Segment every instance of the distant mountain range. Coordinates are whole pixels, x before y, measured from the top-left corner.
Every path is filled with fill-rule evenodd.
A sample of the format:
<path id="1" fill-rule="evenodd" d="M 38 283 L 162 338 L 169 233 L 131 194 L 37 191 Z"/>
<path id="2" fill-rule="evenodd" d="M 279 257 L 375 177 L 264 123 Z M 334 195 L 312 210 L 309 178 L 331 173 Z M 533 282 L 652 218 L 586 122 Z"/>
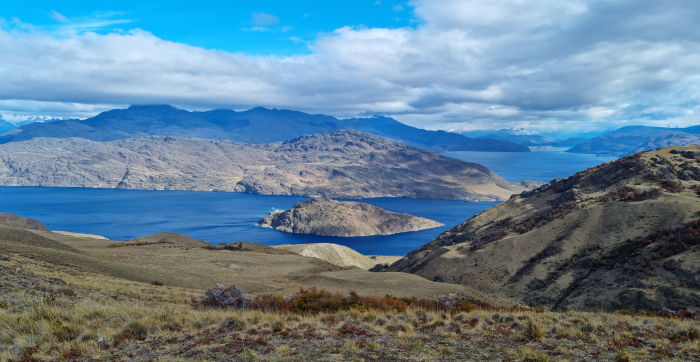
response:
<path id="1" fill-rule="evenodd" d="M 644 150 L 648 150 L 670 146 L 686 146 L 692 144 L 700 144 L 700 125 L 683 128 L 671 128 L 640 126 L 630 126 L 621 128 L 608 134 L 597 137 L 573 147 L 566 152 L 577 153 L 582 153 L 612 156 L 621 156 L 633 154 Z"/>
<path id="2" fill-rule="evenodd" d="M 297 111 L 270 109 L 259 107 L 240 112 L 231 110 L 219 109 L 203 112 L 192 112 L 165 105 L 145 105 L 107 111 L 86 120 L 65 120 L 49 123 L 33 123 L 0 135 L 0 144 L 28 140 L 39 137 L 67 138 L 76 137 L 101 142 L 156 135 L 233 141 L 257 144 L 279 142 L 306 134 L 317 134 L 342 129 L 352 129 L 376 135 L 408 145 L 435 152 L 456 151 L 477 151 L 530 152 L 527 147 L 503 140 L 475 139 L 443 131 L 430 131 L 409 126 L 387 117 L 358 118 L 343 120 L 324 115 L 312 115 Z"/>
<path id="3" fill-rule="evenodd" d="M 589 139 L 582 138 L 554 139 L 536 132 L 527 130 L 520 128 L 510 128 L 512 129 L 489 130 L 453 130 L 453 132 L 458 133 L 467 137 L 478 139 L 494 139 L 507 141 L 521 145 L 531 147 L 545 146 L 560 147 L 572 147 L 576 145 L 587 141 Z"/>

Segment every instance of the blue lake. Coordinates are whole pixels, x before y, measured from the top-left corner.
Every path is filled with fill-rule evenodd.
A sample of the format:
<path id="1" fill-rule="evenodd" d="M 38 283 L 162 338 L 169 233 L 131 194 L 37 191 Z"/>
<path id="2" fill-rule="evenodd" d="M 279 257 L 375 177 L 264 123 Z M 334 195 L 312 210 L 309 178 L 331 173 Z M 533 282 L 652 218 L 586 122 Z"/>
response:
<path id="1" fill-rule="evenodd" d="M 431 219 L 443 223 L 443 227 L 415 232 L 383 236 L 345 238 L 292 234 L 256 227 L 255 223 L 272 209 L 286 209 L 308 198 L 291 196 L 271 196 L 231 193 L 69 188 L 22 187 L 0 187 L 0 211 L 40 220 L 51 229 L 101 235 L 114 240 L 126 240 L 163 231 L 184 234 L 214 243 L 227 243 L 241 240 L 272 245 L 329 242 L 344 245 L 367 255 L 404 255 L 430 241 L 444 231 L 465 221 L 478 213 L 498 203 L 494 202 L 469 203 L 460 201 L 393 198 L 364 199 L 360 201 L 395 212 L 402 212 Z M 559 150 L 536 150 L 530 153 L 455 152 L 446 153 L 452 157 L 483 164 L 509 181 L 535 180 L 550 181 L 558 176 L 566 177 L 578 171 L 613 159 L 564 153 Z"/>
<path id="2" fill-rule="evenodd" d="M 616 159 L 616 157 L 598 157 L 588 154 L 565 153 L 566 148 L 554 148 L 550 149 L 534 149 L 530 152 L 448 152 L 443 155 L 466 161 L 483 164 L 498 175 L 511 182 L 519 182 L 525 180 L 531 180 L 549 182 L 558 177 L 566 178 L 582 170 Z"/>

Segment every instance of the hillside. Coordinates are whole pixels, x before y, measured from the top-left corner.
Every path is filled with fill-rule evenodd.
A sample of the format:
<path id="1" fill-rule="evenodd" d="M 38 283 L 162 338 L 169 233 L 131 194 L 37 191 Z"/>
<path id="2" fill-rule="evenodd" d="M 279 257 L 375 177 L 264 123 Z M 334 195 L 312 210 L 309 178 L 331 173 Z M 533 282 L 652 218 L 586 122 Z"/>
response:
<path id="1" fill-rule="evenodd" d="M 553 309 L 658 311 L 664 308 L 675 309 L 700 307 L 700 273 L 699 232 L 700 145 L 684 147 L 668 147 L 658 151 L 636 154 L 580 172 L 566 179 L 558 179 L 536 190 L 523 193 L 477 215 L 440 236 L 391 266 L 388 270 L 413 273 L 431 280 L 462 284 L 481 290 L 494 297 L 505 298 L 514 303 L 533 304 Z"/>
<path id="2" fill-rule="evenodd" d="M 323 133 L 338 130 L 357 130 L 384 137 L 412 146 L 436 152 L 451 151 L 478 151 L 529 152 L 526 147 L 500 140 L 475 140 L 465 137 L 440 131 L 429 131 L 409 126 L 387 117 L 341 120 L 325 115 L 312 115 L 297 111 L 270 109 L 259 107 L 240 112 L 222 109 L 203 112 L 191 112 L 166 105 L 145 105 L 107 111 L 85 120 L 65 120 L 48 123 L 34 123 L 5 134 L 0 133 L 0 143 L 27 141 L 38 137 L 69 138 L 74 137 L 103 142 L 158 135 L 166 136 L 226 140 L 258 144 L 280 142 L 307 134 Z"/>
<path id="3" fill-rule="evenodd" d="M 263 227 L 270 227 L 276 230 L 285 232 L 317 235 L 347 237 L 378 235 L 387 235 L 405 232 L 415 231 L 442 226 L 443 224 L 427 219 L 406 214 L 390 212 L 372 205 L 355 202 L 342 202 L 324 198 L 315 198 L 295 204 L 291 209 L 273 213 L 257 222 Z"/>
<path id="4" fill-rule="evenodd" d="M 34 186 L 213 191 L 238 192 L 272 195 L 294 195 L 338 198 L 397 197 L 470 200 L 503 200 L 526 189 L 522 184 L 508 183 L 482 165 L 466 162 L 407 146 L 359 131 L 344 130 L 303 136 L 280 143 L 254 145 L 224 141 L 168 137 L 151 137 L 101 143 L 77 138 L 40 138 L 0 145 L 0 186 Z"/>
<path id="5" fill-rule="evenodd" d="M 280 361 L 295 360 L 346 361 L 453 360 L 544 361 L 565 356 L 573 360 L 613 360 L 617 361 L 694 360 L 699 358 L 697 326 L 700 314 L 690 311 L 651 314 L 564 312 L 552 312 L 520 305 L 504 306 L 477 291 L 458 285 L 436 283 L 406 273 L 371 273 L 360 269 L 339 267 L 313 257 L 305 257 L 249 243 L 239 243 L 202 248 L 165 243 L 116 247 L 97 246 L 94 240 L 35 230 L 23 230 L 0 225 L 0 361 L 183 360 L 220 361 Z M 7 237 L 4 231 L 26 231 L 27 238 L 20 240 Z M 42 246 L 24 244 L 31 239 L 46 241 Z M 61 239 L 76 246 L 71 248 L 51 238 Z"/>

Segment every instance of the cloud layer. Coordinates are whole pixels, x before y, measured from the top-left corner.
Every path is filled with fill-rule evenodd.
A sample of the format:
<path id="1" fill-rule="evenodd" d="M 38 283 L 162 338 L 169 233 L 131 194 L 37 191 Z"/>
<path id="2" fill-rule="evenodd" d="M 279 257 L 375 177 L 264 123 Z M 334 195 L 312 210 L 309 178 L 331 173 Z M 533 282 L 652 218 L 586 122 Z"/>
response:
<path id="1" fill-rule="evenodd" d="M 168 103 L 191 109 L 221 107 L 241 109 L 259 105 L 344 116 L 386 114 L 411 124 L 433 129 L 454 127 L 481 128 L 527 126 L 539 129 L 601 128 L 616 124 L 642 124 L 667 125 L 700 124 L 700 28 L 695 23 L 700 16 L 696 1 L 599 0 L 579 1 L 529 0 L 502 0 L 486 2 L 478 0 L 417 0 L 409 3 L 420 25 L 415 28 L 392 29 L 344 27 L 316 39 L 310 46 L 311 55 L 262 57 L 209 50 L 162 40 L 143 30 L 99 35 L 89 32 L 53 33 L 5 24 L 0 32 L 0 109 L 14 111 L 56 107 L 57 116 L 68 115 L 72 106 L 76 115 L 127 104 Z M 276 17 L 261 13 L 256 25 L 272 24 Z"/>

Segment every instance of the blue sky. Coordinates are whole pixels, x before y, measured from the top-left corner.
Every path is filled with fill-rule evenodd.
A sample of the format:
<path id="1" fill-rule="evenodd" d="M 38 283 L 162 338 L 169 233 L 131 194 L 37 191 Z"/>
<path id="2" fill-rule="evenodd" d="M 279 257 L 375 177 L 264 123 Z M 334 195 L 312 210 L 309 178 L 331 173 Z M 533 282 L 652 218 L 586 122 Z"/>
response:
<path id="1" fill-rule="evenodd" d="M 0 4 L 0 115 L 14 113 L 62 117 L 89 117 L 101 111 L 136 104 L 169 104 L 189 110 L 224 108 L 241 110 L 259 106 L 327 114 L 342 118 L 377 115 L 388 115 L 408 124 L 429 129 L 475 129 L 521 127 L 542 132 L 580 132 L 634 125 L 683 126 L 700 124 L 700 8 L 696 0 L 659 1 L 655 0 L 455 0 L 263 2 L 223 1 L 102 1 L 6 1 Z"/>
<path id="2" fill-rule="evenodd" d="M 362 27 L 398 28 L 418 25 L 407 2 L 380 0 L 334 1 L 307 0 L 303 1 L 246 1 L 234 0 L 170 1 L 95 0 L 91 1 L 6 1 L 0 4 L 0 15 L 8 20 L 15 18 L 47 31 L 54 31 L 74 27 L 103 34 L 137 28 L 145 30 L 162 39 L 206 48 L 260 55 L 274 55 L 309 54 L 307 43 L 313 41 L 319 34 L 328 33 L 345 26 Z"/>

